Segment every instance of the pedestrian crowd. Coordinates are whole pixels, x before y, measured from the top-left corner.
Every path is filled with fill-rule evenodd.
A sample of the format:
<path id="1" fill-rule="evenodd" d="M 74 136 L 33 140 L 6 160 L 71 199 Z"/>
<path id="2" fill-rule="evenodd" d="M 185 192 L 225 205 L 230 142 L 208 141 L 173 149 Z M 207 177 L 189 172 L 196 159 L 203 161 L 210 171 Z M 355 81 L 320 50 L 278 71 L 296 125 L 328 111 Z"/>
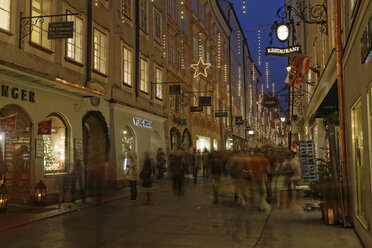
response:
<path id="1" fill-rule="evenodd" d="M 180 199 L 184 194 L 185 181 L 191 179 L 195 185 L 200 177 L 204 178 L 204 181 L 209 181 L 213 192 L 213 203 L 217 204 L 231 197 L 234 202 L 246 206 L 253 207 L 261 211 L 267 211 L 271 209 L 269 203 L 274 203 L 278 208 L 289 207 L 292 205 L 294 187 L 301 181 L 301 170 L 300 163 L 295 153 L 288 149 L 284 149 L 280 150 L 269 147 L 248 151 L 221 151 L 209 152 L 206 148 L 202 151 L 194 149 L 192 150 L 183 146 L 179 149 L 175 150 L 170 153 L 167 159 L 163 150 L 159 148 L 155 156 L 155 161 L 150 157 L 149 153 L 145 153 L 142 166 L 136 166 L 137 159 L 133 152 L 128 152 L 129 166 L 125 172 L 131 189 L 131 201 L 137 200 L 137 180 L 142 179 L 142 185 L 145 189 L 145 203 L 151 205 L 153 202 L 151 190 L 155 176 L 159 181 L 163 179 L 166 173 L 171 180 L 173 193 Z"/>

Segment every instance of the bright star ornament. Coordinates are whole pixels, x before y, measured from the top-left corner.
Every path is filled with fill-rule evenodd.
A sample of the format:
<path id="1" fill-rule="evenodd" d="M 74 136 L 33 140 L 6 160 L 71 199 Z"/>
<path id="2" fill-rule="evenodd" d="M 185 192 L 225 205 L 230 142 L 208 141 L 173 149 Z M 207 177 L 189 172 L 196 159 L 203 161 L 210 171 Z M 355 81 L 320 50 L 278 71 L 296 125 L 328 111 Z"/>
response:
<path id="1" fill-rule="evenodd" d="M 207 69 L 212 65 L 209 63 L 204 63 L 204 62 L 202 58 L 203 57 L 199 57 L 199 60 L 197 64 L 192 64 L 191 67 L 195 70 L 194 74 L 194 78 L 196 78 L 200 75 L 207 77 Z"/>

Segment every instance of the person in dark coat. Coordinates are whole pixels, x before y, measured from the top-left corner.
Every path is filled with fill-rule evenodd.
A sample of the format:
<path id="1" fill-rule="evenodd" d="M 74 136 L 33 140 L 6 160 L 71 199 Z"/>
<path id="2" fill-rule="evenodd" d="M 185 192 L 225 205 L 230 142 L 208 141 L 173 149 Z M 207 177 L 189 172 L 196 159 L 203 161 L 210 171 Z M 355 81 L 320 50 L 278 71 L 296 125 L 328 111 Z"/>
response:
<path id="1" fill-rule="evenodd" d="M 143 181 L 142 187 L 146 188 L 145 199 L 144 203 L 147 204 L 152 205 L 153 203 L 152 198 L 152 194 L 151 190 L 153 182 L 152 181 L 152 174 L 153 170 L 152 161 L 150 158 L 149 153 L 146 152 L 144 155 L 144 164 L 140 174 L 140 176 Z"/>
<path id="2" fill-rule="evenodd" d="M 173 191 L 173 193 L 179 197 L 183 196 L 183 191 L 184 177 L 187 169 L 186 167 L 185 158 L 184 160 L 185 153 L 184 151 L 180 149 L 172 152 L 169 157 L 169 172 L 172 179 Z"/>
<path id="3" fill-rule="evenodd" d="M 164 177 L 165 163 L 166 162 L 165 158 L 165 154 L 162 149 L 163 148 L 159 148 L 157 152 L 157 164 L 156 166 L 158 170 L 158 179 L 162 178 Z"/>

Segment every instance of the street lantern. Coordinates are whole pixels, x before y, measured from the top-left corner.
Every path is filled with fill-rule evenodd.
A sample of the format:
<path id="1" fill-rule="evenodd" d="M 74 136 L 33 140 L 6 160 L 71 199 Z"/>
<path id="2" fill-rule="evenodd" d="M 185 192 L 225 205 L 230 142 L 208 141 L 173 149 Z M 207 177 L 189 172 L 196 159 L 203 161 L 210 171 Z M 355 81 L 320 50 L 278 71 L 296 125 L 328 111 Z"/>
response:
<path id="1" fill-rule="evenodd" d="M 46 186 L 40 179 L 40 181 L 35 187 L 35 192 L 34 196 L 35 204 L 40 205 L 45 205 L 46 203 Z"/>
<path id="2" fill-rule="evenodd" d="M 0 213 L 5 212 L 7 211 L 8 195 L 8 191 L 5 185 L 6 184 L 2 184 L 0 187 Z"/>
<path id="3" fill-rule="evenodd" d="M 284 117 L 280 117 L 280 120 L 283 124 L 286 120 L 286 118 Z"/>

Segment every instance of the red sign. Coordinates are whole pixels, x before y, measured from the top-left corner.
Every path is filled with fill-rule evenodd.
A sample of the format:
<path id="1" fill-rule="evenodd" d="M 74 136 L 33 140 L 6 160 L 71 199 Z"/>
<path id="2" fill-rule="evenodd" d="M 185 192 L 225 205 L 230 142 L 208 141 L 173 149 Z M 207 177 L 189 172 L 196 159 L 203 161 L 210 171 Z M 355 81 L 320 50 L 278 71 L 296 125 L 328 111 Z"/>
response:
<path id="1" fill-rule="evenodd" d="M 279 119 L 279 115 L 276 111 L 273 116 L 275 120 Z"/>
<path id="2" fill-rule="evenodd" d="M 16 128 L 16 121 L 17 113 L 7 116 L 3 117 L 0 118 L 0 130 L 3 132 L 14 132 Z"/>
<path id="3" fill-rule="evenodd" d="M 44 120 L 38 123 L 38 135 L 46 135 L 51 134 L 52 124 L 52 119 L 46 119 L 48 120 Z"/>
<path id="4" fill-rule="evenodd" d="M 298 142 L 294 141 L 292 143 L 292 148 L 296 149 L 297 147 L 297 143 Z"/>

